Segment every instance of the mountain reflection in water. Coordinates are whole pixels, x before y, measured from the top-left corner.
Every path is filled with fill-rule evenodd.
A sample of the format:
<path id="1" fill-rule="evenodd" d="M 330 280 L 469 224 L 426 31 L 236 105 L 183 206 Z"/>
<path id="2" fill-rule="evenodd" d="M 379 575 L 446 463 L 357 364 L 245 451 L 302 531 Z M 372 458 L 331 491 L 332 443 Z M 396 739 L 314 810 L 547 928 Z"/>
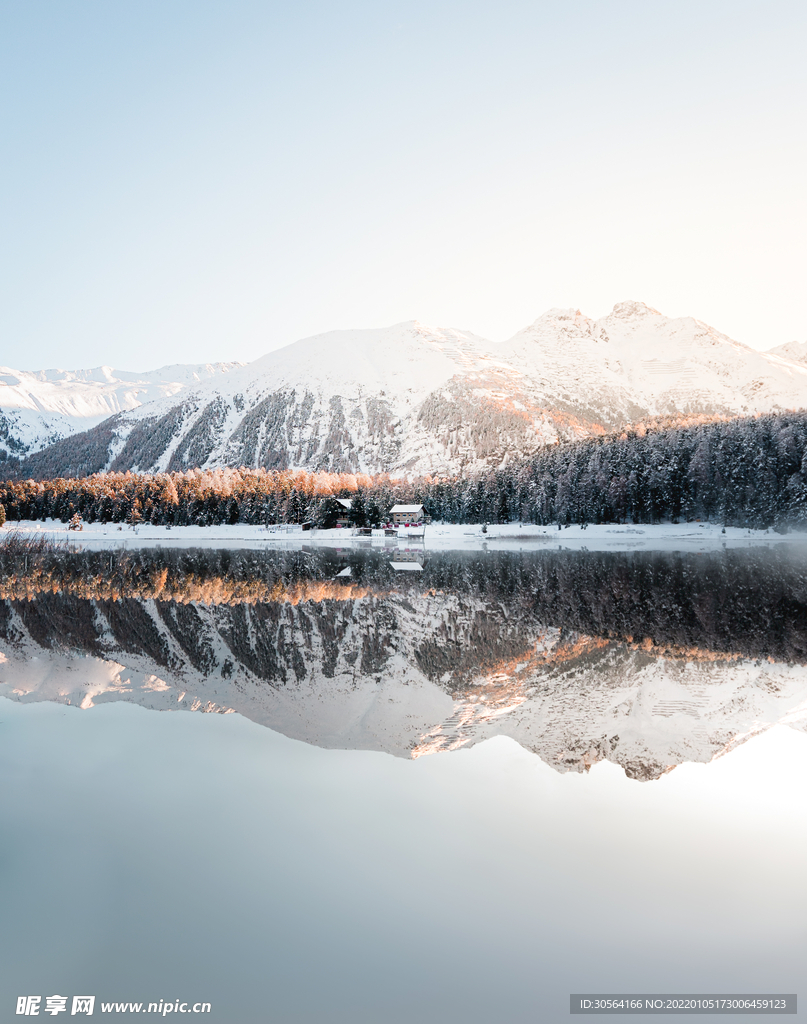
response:
<path id="1" fill-rule="evenodd" d="M 325 747 L 376 749 L 410 757 L 468 745 L 499 734 L 511 736 L 558 770 L 585 770 L 603 757 L 620 764 L 635 779 L 652 779 L 683 761 L 707 761 L 777 721 L 807 730 L 807 551 L 773 547 L 762 550 L 722 550 L 711 553 L 441 552 L 372 550 L 57 552 L 0 551 L 0 693 L 22 700 L 54 700 L 86 707 L 118 698 L 158 709 L 236 712 L 288 735 Z"/>

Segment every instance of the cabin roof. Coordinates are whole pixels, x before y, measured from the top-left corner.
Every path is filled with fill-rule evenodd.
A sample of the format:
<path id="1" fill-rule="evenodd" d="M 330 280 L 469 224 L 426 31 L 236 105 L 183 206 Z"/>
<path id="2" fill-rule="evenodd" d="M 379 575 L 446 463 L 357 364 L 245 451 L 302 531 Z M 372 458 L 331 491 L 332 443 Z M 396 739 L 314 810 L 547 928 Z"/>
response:
<path id="1" fill-rule="evenodd" d="M 423 507 L 422 504 L 396 504 L 391 508 L 391 513 L 409 513 L 421 511 Z"/>

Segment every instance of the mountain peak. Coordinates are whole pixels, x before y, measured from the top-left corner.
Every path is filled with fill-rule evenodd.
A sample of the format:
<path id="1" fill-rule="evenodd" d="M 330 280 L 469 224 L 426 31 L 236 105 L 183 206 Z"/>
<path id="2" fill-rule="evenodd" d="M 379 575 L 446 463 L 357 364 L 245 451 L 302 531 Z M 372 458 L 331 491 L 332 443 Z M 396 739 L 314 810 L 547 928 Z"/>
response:
<path id="1" fill-rule="evenodd" d="M 792 341 L 775 347 L 768 350 L 766 354 L 772 356 L 791 362 L 802 365 L 807 365 L 807 342 Z"/>
<path id="2" fill-rule="evenodd" d="M 547 331 L 555 332 L 559 331 L 566 337 L 588 337 L 591 332 L 593 321 L 578 309 L 573 308 L 553 307 L 540 316 L 532 325 L 524 330 L 537 334 L 542 334 Z"/>
<path id="3" fill-rule="evenodd" d="M 552 307 L 539 317 L 536 322 L 547 321 L 569 320 L 574 321 L 578 320 L 579 318 L 588 319 L 580 310 L 573 307 Z"/>
<path id="4" fill-rule="evenodd" d="M 616 318 L 623 319 L 644 318 L 650 316 L 663 316 L 660 312 L 640 301 L 627 300 L 615 304 L 609 316 Z"/>

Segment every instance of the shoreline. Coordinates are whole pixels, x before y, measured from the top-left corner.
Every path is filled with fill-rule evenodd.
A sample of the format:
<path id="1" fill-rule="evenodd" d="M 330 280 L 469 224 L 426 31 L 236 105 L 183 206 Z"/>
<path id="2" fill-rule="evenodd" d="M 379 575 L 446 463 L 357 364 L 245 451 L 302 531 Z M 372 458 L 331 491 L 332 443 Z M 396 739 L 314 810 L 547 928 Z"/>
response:
<path id="1" fill-rule="evenodd" d="M 202 547 L 294 550 L 314 546 L 320 547 L 387 550 L 408 549 L 437 551 L 512 550 L 588 550 L 592 551 L 665 550 L 692 551 L 807 543 L 807 530 L 781 534 L 771 530 L 751 530 L 706 523 L 571 526 L 562 528 L 514 523 L 489 525 L 483 534 L 481 525 L 447 524 L 435 523 L 416 530 L 402 527 L 397 538 L 384 537 L 384 530 L 374 530 L 371 536 L 356 537 L 350 528 L 304 530 L 293 526 L 266 527 L 248 524 L 201 526 L 158 526 L 144 523 L 134 528 L 121 524 L 85 523 L 81 531 L 71 531 L 59 520 L 8 522 L 0 530 L 0 540 L 15 534 L 31 540 L 39 538 L 68 544 L 70 548 L 105 549 L 159 547 Z"/>

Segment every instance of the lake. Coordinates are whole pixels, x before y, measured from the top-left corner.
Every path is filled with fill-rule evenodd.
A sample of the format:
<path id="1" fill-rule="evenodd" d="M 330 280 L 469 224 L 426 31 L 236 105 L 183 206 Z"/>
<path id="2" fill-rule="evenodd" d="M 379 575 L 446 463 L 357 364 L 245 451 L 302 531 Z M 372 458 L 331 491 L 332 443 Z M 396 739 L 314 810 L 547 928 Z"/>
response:
<path id="1" fill-rule="evenodd" d="M 226 1022 L 560 1021 L 568 1018 L 570 992 L 798 992 L 807 970 L 807 548 L 771 545 L 703 551 L 430 551 L 417 546 L 285 550 L 0 551 L 0 757 L 2 764 L 2 1004 L 11 1016 L 18 997 L 92 994 L 101 1002 L 159 1004 L 161 1017 L 209 1001 L 204 1019 Z"/>

